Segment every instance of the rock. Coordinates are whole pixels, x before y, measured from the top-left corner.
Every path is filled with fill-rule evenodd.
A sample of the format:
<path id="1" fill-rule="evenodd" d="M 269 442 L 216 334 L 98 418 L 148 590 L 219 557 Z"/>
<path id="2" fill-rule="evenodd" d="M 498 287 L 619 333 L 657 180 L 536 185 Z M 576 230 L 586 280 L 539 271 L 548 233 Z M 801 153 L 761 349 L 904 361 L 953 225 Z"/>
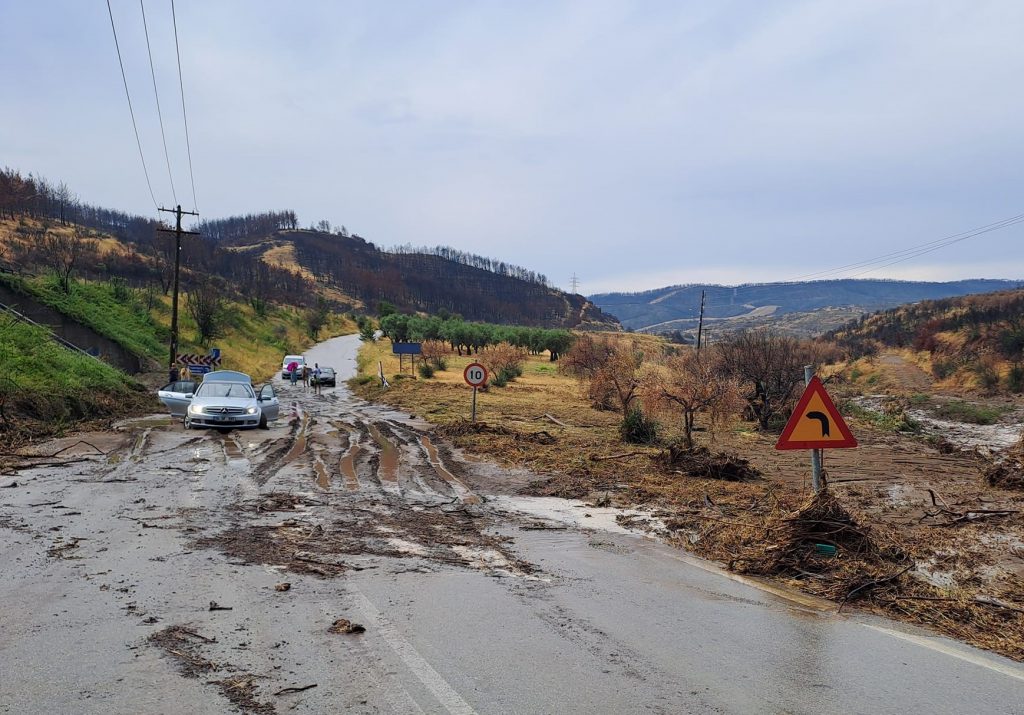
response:
<path id="1" fill-rule="evenodd" d="M 275 585 L 275 591 L 282 592 L 289 591 L 291 587 L 291 583 L 287 582 L 283 582 Z"/>
<path id="2" fill-rule="evenodd" d="M 332 633 L 341 634 L 352 634 L 365 632 L 365 627 L 360 624 L 354 623 L 347 619 L 343 618 L 338 618 L 328 630 Z"/>

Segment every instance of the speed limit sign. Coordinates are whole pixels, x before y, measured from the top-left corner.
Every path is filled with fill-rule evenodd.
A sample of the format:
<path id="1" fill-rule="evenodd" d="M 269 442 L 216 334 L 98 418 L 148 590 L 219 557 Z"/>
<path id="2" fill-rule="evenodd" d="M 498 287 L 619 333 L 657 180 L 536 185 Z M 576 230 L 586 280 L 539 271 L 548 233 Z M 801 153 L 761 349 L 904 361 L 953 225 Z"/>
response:
<path id="1" fill-rule="evenodd" d="M 488 377 L 487 369 L 480 363 L 471 363 L 464 369 L 464 378 L 467 384 L 475 388 L 483 387 L 486 384 Z"/>

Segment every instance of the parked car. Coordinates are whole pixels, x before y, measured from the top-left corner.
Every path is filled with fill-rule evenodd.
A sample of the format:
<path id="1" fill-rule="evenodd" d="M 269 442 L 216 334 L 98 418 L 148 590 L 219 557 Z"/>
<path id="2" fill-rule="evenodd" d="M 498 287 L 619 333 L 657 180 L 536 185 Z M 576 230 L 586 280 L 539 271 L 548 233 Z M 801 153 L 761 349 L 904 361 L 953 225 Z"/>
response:
<path id="1" fill-rule="evenodd" d="M 321 366 L 320 369 L 321 373 L 319 378 L 315 377 L 311 378 L 311 384 L 328 385 L 334 387 L 336 386 L 336 375 L 335 370 L 331 367 Z"/>
<path id="2" fill-rule="evenodd" d="M 268 422 L 278 419 L 280 409 L 278 400 L 270 383 L 265 384 L 258 393 L 254 390 L 250 376 L 244 373 L 224 370 L 208 373 L 192 396 L 183 419 L 185 428 L 212 427 L 223 429 L 235 427 L 246 428 L 267 428 Z"/>
<path id="3" fill-rule="evenodd" d="M 283 360 L 282 365 L 282 378 L 288 379 L 290 376 L 288 368 L 292 363 L 296 363 L 298 367 L 298 376 L 301 377 L 302 371 L 306 366 L 305 356 L 299 355 L 286 355 Z"/>
<path id="4" fill-rule="evenodd" d="M 175 417 L 184 417 L 187 409 L 197 385 L 196 381 L 188 380 L 180 380 L 169 383 L 158 390 L 158 398 L 169 410 L 171 415 Z"/>

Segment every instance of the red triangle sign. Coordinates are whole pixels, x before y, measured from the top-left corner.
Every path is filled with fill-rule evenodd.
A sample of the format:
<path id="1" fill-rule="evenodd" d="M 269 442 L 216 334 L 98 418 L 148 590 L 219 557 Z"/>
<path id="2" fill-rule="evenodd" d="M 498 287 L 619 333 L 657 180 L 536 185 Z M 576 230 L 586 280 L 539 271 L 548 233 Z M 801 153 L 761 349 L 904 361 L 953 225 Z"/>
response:
<path id="1" fill-rule="evenodd" d="M 857 442 L 826 391 L 820 379 L 816 376 L 812 377 L 777 442 L 776 449 L 782 450 L 857 447 Z"/>

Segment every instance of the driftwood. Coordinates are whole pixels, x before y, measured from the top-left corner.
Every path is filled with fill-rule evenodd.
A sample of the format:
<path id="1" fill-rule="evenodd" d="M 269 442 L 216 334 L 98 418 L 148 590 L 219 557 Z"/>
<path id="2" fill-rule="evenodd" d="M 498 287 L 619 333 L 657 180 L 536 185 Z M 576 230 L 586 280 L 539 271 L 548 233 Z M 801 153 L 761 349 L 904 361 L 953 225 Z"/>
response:
<path id="1" fill-rule="evenodd" d="M 602 461 L 615 460 L 645 454 L 641 451 L 633 451 L 629 452 L 605 456 L 601 456 L 593 454 L 590 457 L 591 461 L 599 462 Z"/>
<path id="2" fill-rule="evenodd" d="M 913 562 L 903 569 L 895 573 L 888 576 L 872 580 L 858 586 L 847 593 L 840 603 L 837 612 L 841 612 L 846 603 L 856 594 L 866 589 L 875 587 L 895 580 L 912 569 L 915 565 Z"/>
<path id="3" fill-rule="evenodd" d="M 569 427 L 569 425 L 546 412 L 543 416 L 551 421 L 556 424 L 563 427 Z"/>
<path id="4" fill-rule="evenodd" d="M 275 696 L 280 696 L 285 694 L 289 694 L 301 692 L 314 688 L 318 687 L 318 684 L 314 683 L 309 685 L 297 687 L 287 687 L 280 690 L 274 693 Z"/>

